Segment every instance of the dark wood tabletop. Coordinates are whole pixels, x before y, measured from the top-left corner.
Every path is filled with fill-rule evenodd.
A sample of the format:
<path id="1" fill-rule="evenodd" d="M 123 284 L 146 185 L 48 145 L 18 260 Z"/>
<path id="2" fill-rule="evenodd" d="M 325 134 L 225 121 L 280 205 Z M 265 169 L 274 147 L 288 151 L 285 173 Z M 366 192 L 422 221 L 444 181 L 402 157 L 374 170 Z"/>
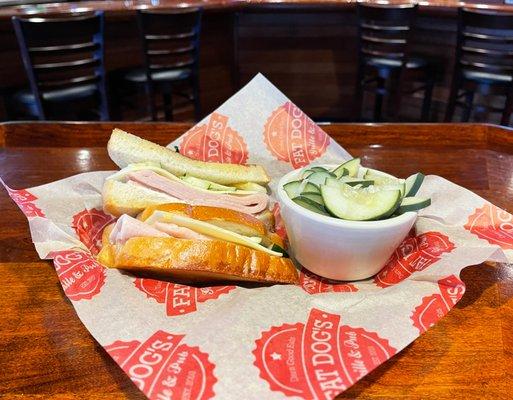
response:
<path id="1" fill-rule="evenodd" d="M 19 398 L 86 399 L 91 398 L 140 399 L 144 397 L 92 337 L 81 323 L 63 292 L 51 263 L 39 260 L 32 244 L 26 219 L 4 191 L 0 191 L 0 276 L 3 280 L 3 288 L 0 292 L 0 398 Z M 462 299 L 446 317 L 402 352 L 375 370 L 339 397 L 350 399 L 510 399 L 513 393 L 513 264 L 469 266 L 461 274 L 468 289 Z M 419 171 L 440 175 L 470 189 L 508 211 L 513 213 L 513 130 L 490 125 L 456 124 L 397 125 L 391 124 L 333 124 L 324 126 L 325 130 L 353 155 L 363 157 L 364 164 L 403 176 Z M 104 146 L 113 127 L 118 127 L 161 143 L 168 143 L 188 129 L 189 124 L 73 123 L 7 123 L 0 126 L 0 176 L 13 188 L 24 188 L 49 182 L 85 171 L 113 169 L 115 165 L 109 160 Z"/>

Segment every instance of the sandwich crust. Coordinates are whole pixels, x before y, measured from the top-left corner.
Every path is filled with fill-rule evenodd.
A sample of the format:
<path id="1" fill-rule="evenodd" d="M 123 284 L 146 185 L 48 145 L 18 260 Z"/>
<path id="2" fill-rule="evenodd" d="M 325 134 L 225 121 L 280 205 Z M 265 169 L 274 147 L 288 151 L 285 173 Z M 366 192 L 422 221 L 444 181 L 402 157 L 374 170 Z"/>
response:
<path id="1" fill-rule="evenodd" d="M 183 175 L 186 173 L 192 176 L 222 184 L 230 184 L 246 182 L 252 182 L 260 184 L 268 183 L 270 179 L 264 168 L 258 165 L 243 165 L 212 162 L 205 162 L 189 158 L 174 151 L 126 132 L 119 129 L 115 128 L 112 133 L 107 146 L 109 156 L 121 169 L 130 164 L 134 163 L 151 161 L 160 163 L 161 167 L 178 176 Z"/>
<path id="2" fill-rule="evenodd" d="M 188 240 L 169 237 L 162 238 L 136 237 L 130 239 L 123 245 L 113 245 L 108 242 L 108 235 L 104 235 L 103 247 L 98 256 L 99 262 L 108 267 L 143 273 L 148 273 L 189 280 L 205 282 L 219 280 L 230 280 L 269 283 L 298 284 L 299 280 L 297 271 L 290 259 L 271 255 L 232 243 L 218 240 Z"/>
<path id="3" fill-rule="evenodd" d="M 135 216 L 149 206 L 172 202 L 173 198 L 163 193 L 142 187 L 121 182 L 111 179 L 107 179 L 104 184 L 102 190 L 103 209 L 106 212 L 117 217 L 123 214 L 127 214 L 131 216 Z"/>
<path id="4" fill-rule="evenodd" d="M 144 221 L 152 215 L 156 211 L 162 211 L 174 213 L 180 213 L 197 220 L 203 221 L 248 236 L 262 236 L 266 235 L 266 225 L 258 219 L 249 214 L 223 208 L 206 206 L 193 206 L 183 203 L 171 203 L 152 206 L 147 207 L 137 218 Z"/>

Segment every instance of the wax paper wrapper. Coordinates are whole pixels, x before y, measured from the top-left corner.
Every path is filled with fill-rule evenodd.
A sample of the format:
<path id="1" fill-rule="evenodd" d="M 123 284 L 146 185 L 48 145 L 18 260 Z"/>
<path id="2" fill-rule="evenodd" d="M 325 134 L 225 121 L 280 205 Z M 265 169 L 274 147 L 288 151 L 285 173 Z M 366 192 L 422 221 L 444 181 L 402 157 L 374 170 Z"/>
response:
<path id="1" fill-rule="evenodd" d="M 230 286 L 196 287 L 138 277 L 102 267 L 93 258 L 99 249 L 102 229 L 114 219 L 102 211 L 100 190 L 109 172 L 89 172 L 41 186 L 22 190 L 7 190 L 28 218 L 33 241 L 41 258 L 52 258 L 64 291 L 71 301 L 84 325 L 147 397 L 153 399 L 278 399 L 288 397 L 300 399 L 326 399 L 333 398 L 401 350 L 448 313 L 464 294 L 465 286 L 458 276 L 464 267 L 490 260 L 505 262 L 513 256 L 513 216 L 474 194 L 440 177 L 428 176 L 419 195 L 432 197 L 432 205 L 421 212 L 414 230 L 397 249 L 380 273 L 369 280 L 349 283 L 329 281 L 304 270 L 300 272 L 300 284 L 249 288 Z M 299 109 L 262 76 L 258 75 L 245 87 L 210 115 L 170 145 L 177 145 L 182 153 L 194 158 L 211 161 L 263 164 L 272 176 L 271 188 L 285 172 L 314 163 L 337 163 L 350 158 L 349 154 L 332 140 Z"/>

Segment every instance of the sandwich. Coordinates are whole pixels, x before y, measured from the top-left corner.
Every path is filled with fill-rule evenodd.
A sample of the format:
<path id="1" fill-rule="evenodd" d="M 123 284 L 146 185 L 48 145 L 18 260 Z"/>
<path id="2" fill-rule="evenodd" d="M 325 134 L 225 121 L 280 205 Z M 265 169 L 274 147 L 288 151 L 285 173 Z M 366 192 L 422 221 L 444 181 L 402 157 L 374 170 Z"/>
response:
<path id="1" fill-rule="evenodd" d="M 182 203 L 171 203 L 147 207 L 135 218 L 127 214 L 122 215 L 119 219 L 104 230 L 102 238 L 102 248 L 98 256 L 98 261 L 107 267 L 120 269 L 138 273 L 174 278 L 191 282 L 236 281 L 291 284 L 298 284 L 298 273 L 294 265 L 283 249 L 283 242 L 278 235 L 269 231 L 263 222 L 251 215 L 225 208 L 189 205 Z"/>
<path id="2" fill-rule="evenodd" d="M 167 203 L 183 203 L 224 208 L 256 216 L 270 224 L 271 216 L 268 210 L 269 198 L 265 185 L 271 180 L 263 167 L 256 165 L 243 165 L 206 162 L 191 159 L 175 151 L 143 139 L 115 128 L 108 143 L 108 151 L 110 158 L 122 169 L 106 179 L 102 193 L 104 210 L 115 216 L 126 214 L 134 217 L 147 207 Z"/>

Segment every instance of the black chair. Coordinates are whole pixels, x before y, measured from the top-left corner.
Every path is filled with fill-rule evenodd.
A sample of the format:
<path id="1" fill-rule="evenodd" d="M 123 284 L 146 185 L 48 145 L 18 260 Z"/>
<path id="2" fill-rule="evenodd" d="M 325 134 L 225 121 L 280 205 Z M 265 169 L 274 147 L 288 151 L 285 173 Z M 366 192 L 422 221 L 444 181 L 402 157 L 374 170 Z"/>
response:
<path id="1" fill-rule="evenodd" d="M 420 91 L 424 91 L 421 119 L 428 120 L 435 75 L 429 63 L 420 57 L 411 57 L 409 53 L 410 36 L 417 10 L 417 5 L 411 4 L 389 5 L 383 5 L 372 3 L 357 3 L 358 23 L 358 48 L 359 54 L 356 89 L 355 114 L 361 116 L 364 91 L 372 91 L 375 95 L 373 120 L 380 121 L 382 117 L 382 109 L 384 96 L 390 96 L 392 101 L 391 105 L 393 118 L 396 119 L 401 105 L 401 97 L 403 92 L 411 94 Z M 406 92 L 403 88 L 405 80 L 415 82 L 421 82 L 420 86 Z"/>
<path id="2" fill-rule="evenodd" d="M 30 83 L 30 90 L 24 90 L 13 95 L 13 108 L 18 112 L 40 120 L 53 119 L 91 119 L 109 120 L 109 114 L 104 64 L 104 21 L 103 12 L 96 12 L 92 14 L 84 14 L 55 18 L 40 17 L 25 19 L 14 17 L 12 19 L 25 69 Z"/>
<path id="3" fill-rule="evenodd" d="M 513 14 L 474 9 L 460 8 L 459 13 L 456 58 L 451 89 L 444 121 L 449 122 L 453 118 L 456 106 L 461 106 L 463 110 L 461 122 L 469 121 L 472 111 L 501 113 L 501 125 L 508 125 L 513 108 Z M 479 94 L 485 97 L 493 96 L 505 96 L 504 106 L 500 107 L 489 104 L 482 104 L 474 105 L 475 94 Z"/>
<path id="4" fill-rule="evenodd" d="M 146 92 L 149 110 L 152 120 L 158 120 L 156 95 L 159 90 L 162 95 L 165 120 L 173 120 L 173 110 L 172 99 L 173 95 L 177 95 L 193 103 L 194 107 L 194 116 L 197 121 L 201 118 L 201 112 L 199 92 L 199 50 L 202 12 L 201 8 L 179 8 L 181 9 L 147 11 L 139 10 L 137 15 L 144 56 L 145 67 L 129 71 L 123 77 L 124 81 L 130 84 L 144 87 Z"/>

